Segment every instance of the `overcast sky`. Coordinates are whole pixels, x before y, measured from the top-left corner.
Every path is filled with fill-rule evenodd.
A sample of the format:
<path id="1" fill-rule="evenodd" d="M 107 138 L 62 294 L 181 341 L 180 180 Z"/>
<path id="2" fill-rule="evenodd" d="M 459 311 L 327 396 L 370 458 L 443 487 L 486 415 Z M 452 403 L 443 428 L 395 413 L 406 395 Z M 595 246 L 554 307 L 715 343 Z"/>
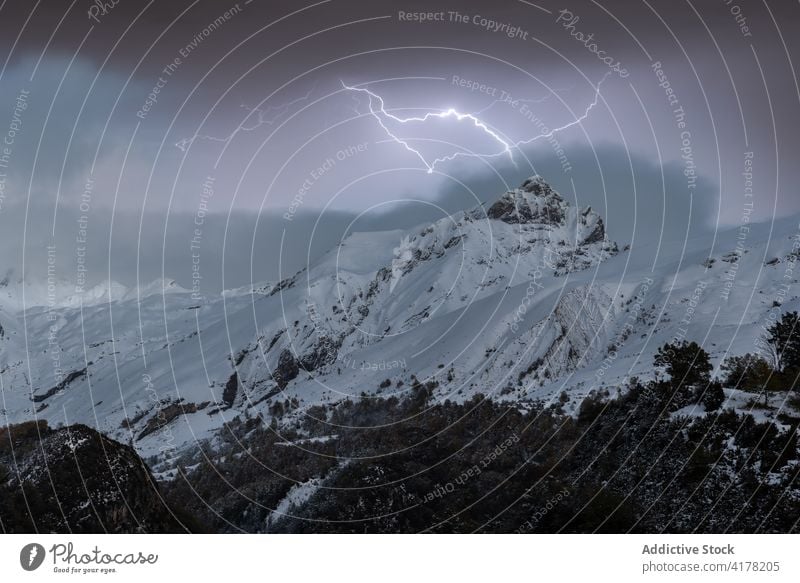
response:
<path id="1" fill-rule="evenodd" d="M 408 2 L 144 1 L 122 0 L 106 10 L 87 0 L 6 0 L 0 6 L 0 135 L 10 140 L 0 158 L 0 231 L 6 254 L 2 268 L 21 270 L 23 249 L 27 255 L 26 278 L 43 274 L 40 248 L 56 242 L 62 277 L 74 278 L 79 216 L 84 215 L 89 280 L 149 281 L 163 274 L 188 286 L 191 275 L 191 238 L 198 237 L 206 290 L 230 287 L 288 275 L 308 257 L 308 237 L 320 214 L 311 256 L 336 243 L 345 231 L 406 227 L 493 199 L 531 174 L 540 173 L 574 203 L 596 207 L 606 218 L 612 239 L 640 245 L 662 235 L 672 239 L 740 224 L 751 200 L 754 217 L 765 221 L 799 212 L 797 115 L 800 98 L 793 62 L 798 53 L 800 8 L 791 2 L 642 0 L 543 2 Z M 453 116 L 401 123 L 378 112 L 379 97 L 388 113 L 403 119 L 452 110 L 473 116 L 457 121 Z M 753 198 L 745 197 L 745 163 L 752 169 Z"/>

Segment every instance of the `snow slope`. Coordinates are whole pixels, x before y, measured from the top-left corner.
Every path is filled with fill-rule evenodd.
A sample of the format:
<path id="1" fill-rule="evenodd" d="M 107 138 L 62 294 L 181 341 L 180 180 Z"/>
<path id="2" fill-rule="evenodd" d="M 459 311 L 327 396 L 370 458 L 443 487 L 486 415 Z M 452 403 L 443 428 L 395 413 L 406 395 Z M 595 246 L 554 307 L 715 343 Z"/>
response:
<path id="1" fill-rule="evenodd" d="M 79 297 L 64 294 L 55 304 L 26 302 L 24 309 L 13 292 L 0 297 L 0 386 L 2 393 L 0 424 L 38 417 L 52 423 L 84 423 L 136 446 L 142 454 L 168 456 L 196 439 L 207 438 L 234 416 L 260 414 L 269 422 L 271 405 L 289 400 L 296 416 L 312 405 L 365 395 L 402 395 L 414 381 L 434 381 L 437 399 L 466 399 L 477 393 L 510 400 L 549 399 L 566 390 L 575 403 L 593 388 L 617 385 L 632 375 L 652 376 L 652 355 L 663 342 L 684 338 L 700 341 L 718 362 L 727 353 L 753 352 L 764 323 L 787 309 L 797 309 L 798 221 L 751 226 L 743 246 L 740 229 L 719 234 L 713 251 L 690 242 L 685 249 L 660 249 L 657 268 L 652 267 L 653 250 L 620 251 L 606 236 L 602 218 L 591 209 L 574 208 L 539 177 L 533 177 L 489 207 L 468 210 L 407 232 L 354 233 L 308 268 L 280 282 L 237 289 L 199 303 L 172 282 L 160 281 L 136 291 L 109 284 Z"/>

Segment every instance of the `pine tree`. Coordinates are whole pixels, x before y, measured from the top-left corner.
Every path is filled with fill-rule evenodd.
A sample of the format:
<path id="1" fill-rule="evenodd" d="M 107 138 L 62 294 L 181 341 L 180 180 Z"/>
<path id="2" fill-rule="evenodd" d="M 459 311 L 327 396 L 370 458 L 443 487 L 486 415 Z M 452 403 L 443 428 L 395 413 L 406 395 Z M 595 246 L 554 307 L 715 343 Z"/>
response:
<path id="1" fill-rule="evenodd" d="M 751 391 L 761 391 L 769 381 L 773 372 L 771 367 L 765 359 L 757 355 L 748 353 L 742 356 L 735 356 L 727 358 L 719 369 L 726 374 L 723 380 L 725 386 Z"/>
<path id="2" fill-rule="evenodd" d="M 663 368 L 670 377 L 672 389 L 675 393 L 675 404 L 679 407 L 696 400 L 694 397 L 696 390 L 707 386 L 710 381 L 710 376 L 712 369 L 708 353 L 695 342 L 683 342 L 669 343 L 658 349 L 654 359 L 654 366 Z"/>
<path id="3" fill-rule="evenodd" d="M 800 368 L 800 315 L 795 311 L 784 314 L 781 319 L 768 328 L 766 337 L 764 339 L 772 348 L 775 367 L 780 372 Z"/>
<path id="4" fill-rule="evenodd" d="M 702 394 L 701 401 L 707 411 L 716 411 L 721 407 L 725 400 L 725 395 L 722 386 L 719 382 L 711 382 Z"/>

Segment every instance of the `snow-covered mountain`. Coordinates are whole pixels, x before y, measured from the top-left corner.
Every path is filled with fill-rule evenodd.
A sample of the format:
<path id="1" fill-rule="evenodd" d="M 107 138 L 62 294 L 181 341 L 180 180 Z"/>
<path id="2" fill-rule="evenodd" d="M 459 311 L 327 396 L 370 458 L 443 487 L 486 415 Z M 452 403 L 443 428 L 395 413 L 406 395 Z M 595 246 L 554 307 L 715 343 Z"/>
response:
<path id="1" fill-rule="evenodd" d="M 714 249 L 688 242 L 685 248 L 621 250 L 607 238 L 602 218 L 590 208 L 574 208 L 539 177 L 533 177 L 489 206 L 464 211 L 410 231 L 354 233 L 308 268 L 280 282 L 233 290 L 200 303 L 173 282 L 157 282 L 146 289 L 128 290 L 107 284 L 88 299 L 66 295 L 53 305 L 0 299 L 0 385 L 2 396 L 0 424 L 44 417 L 51 425 L 83 423 L 137 447 L 145 455 L 164 453 L 210 435 L 233 417 L 261 415 L 269 422 L 273 404 L 287 401 L 296 416 L 316 404 L 363 396 L 405 394 L 415 379 L 432 384 L 437 399 L 463 400 L 481 392 L 499 399 L 551 398 L 565 390 L 575 402 L 594 388 L 622 383 L 627 376 L 652 377 L 652 355 L 663 342 L 684 338 L 700 341 L 717 361 L 725 355 L 755 351 L 754 344 L 774 310 L 797 309 L 798 222 L 750 226 L 745 246 L 739 229 L 717 235 Z"/>
<path id="2" fill-rule="evenodd" d="M 130 288 L 116 281 L 104 281 L 87 288 L 79 289 L 72 281 L 54 276 L 45 280 L 31 281 L 21 277 L 17 277 L 13 270 L 9 270 L 0 282 L 0 310 L 7 312 L 19 312 L 36 307 L 62 308 L 67 307 L 75 308 L 144 297 L 149 295 L 178 292 L 183 293 L 188 292 L 171 279 L 159 279 L 138 288 Z"/>

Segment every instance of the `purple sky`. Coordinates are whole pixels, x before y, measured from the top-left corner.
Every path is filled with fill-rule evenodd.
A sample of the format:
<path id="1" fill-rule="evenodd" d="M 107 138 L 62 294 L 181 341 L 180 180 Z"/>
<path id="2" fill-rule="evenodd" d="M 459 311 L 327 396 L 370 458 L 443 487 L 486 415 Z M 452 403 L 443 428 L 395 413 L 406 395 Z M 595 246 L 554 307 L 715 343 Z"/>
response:
<path id="1" fill-rule="evenodd" d="M 171 248 L 190 236 L 199 211 L 207 233 L 230 233 L 229 250 L 249 254 L 255 227 L 258 244 L 270 245 L 287 229 L 301 242 L 320 211 L 330 220 L 317 236 L 320 249 L 333 243 L 354 214 L 367 211 L 356 229 L 404 227 L 489 200 L 528 175 L 539 172 L 571 200 L 599 208 L 616 240 L 645 242 L 664 225 L 667 237 L 684 238 L 687 226 L 699 230 L 738 225 L 746 213 L 765 221 L 799 212 L 797 115 L 800 101 L 794 64 L 800 8 L 796 3 L 650 0 L 639 2 L 342 2 L 136 2 L 125 0 L 106 10 L 89 1 L 11 1 L 0 4 L 0 134 L 14 133 L 0 185 L 0 223 L 10 246 L 26 224 L 29 241 L 70 240 L 82 200 L 93 218 L 96 265 L 108 264 L 108 238 L 125 273 L 129 250 L 153 245 L 167 272 L 182 272 L 184 250 Z M 371 115 L 368 94 L 343 88 L 342 82 L 380 94 L 391 114 L 405 119 L 452 109 L 474 116 L 458 122 L 452 117 L 403 124 Z M 460 152 L 489 153 L 439 163 L 428 173 L 431 160 Z M 240 286 L 249 276 L 249 261 L 229 279 Z M 596 105 L 583 117 L 603 78 Z M 274 266 L 259 271 L 259 277 L 273 278 Z M 143 279 L 162 269 L 154 263 Z M 213 177 L 213 193 L 202 191 Z"/>

